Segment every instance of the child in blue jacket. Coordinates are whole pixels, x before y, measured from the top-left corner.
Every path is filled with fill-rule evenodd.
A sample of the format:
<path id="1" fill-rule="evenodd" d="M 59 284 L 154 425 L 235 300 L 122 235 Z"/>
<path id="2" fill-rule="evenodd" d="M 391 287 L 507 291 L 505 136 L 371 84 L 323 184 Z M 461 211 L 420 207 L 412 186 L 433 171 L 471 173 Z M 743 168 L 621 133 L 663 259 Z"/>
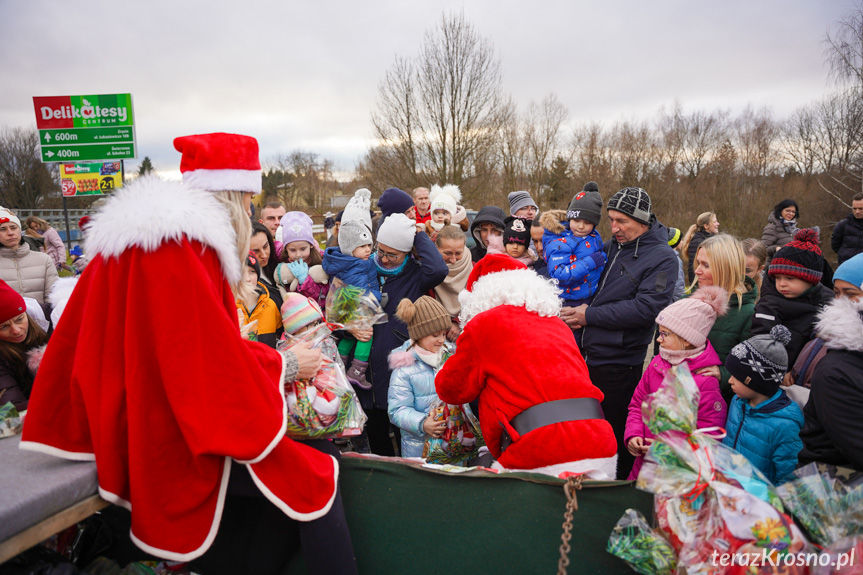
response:
<path id="1" fill-rule="evenodd" d="M 601 217 L 602 200 L 596 182 L 588 182 L 584 187 L 572 200 L 567 211 L 559 210 L 551 210 L 542 214 L 540 222 L 545 230 L 543 237 L 543 251 L 547 264 L 547 273 L 552 279 L 556 279 L 563 292 L 564 305 L 573 307 L 590 303 L 590 299 L 596 291 L 606 260 L 603 241 L 595 228 Z"/>
<path id="2" fill-rule="evenodd" d="M 372 237 L 370 229 L 360 220 L 342 221 L 338 237 L 338 247 L 326 248 L 322 265 L 325 272 L 331 277 L 339 278 L 345 284 L 359 287 L 370 290 L 380 302 L 382 296 L 378 282 L 376 266 L 370 257 L 372 252 Z M 350 353 L 354 350 L 354 358 L 346 372 L 350 382 L 364 389 L 370 389 L 371 385 L 365 376 L 373 340 L 361 343 L 347 333 L 339 343 L 338 349 L 343 363 L 347 366 Z"/>
<path id="3" fill-rule="evenodd" d="M 799 435 L 804 423 L 804 417 L 798 406 L 779 387 L 788 368 L 788 360 L 785 348 L 791 337 L 791 332 L 781 324 L 773 327 L 768 335 L 755 336 L 735 346 L 727 356 L 725 366 L 731 375 L 729 382 L 735 395 L 728 410 L 727 435 L 722 442 L 740 452 L 774 484 L 783 483 L 797 466 L 798 454 L 803 446 Z"/>
<path id="4" fill-rule="evenodd" d="M 429 410 L 439 402 L 435 386 L 435 375 L 442 362 L 442 351 L 451 322 L 450 313 L 436 300 L 427 296 L 420 296 L 415 303 L 406 298 L 399 303 L 395 316 L 408 326 L 409 340 L 389 355 L 389 366 L 393 369 L 388 391 L 388 415 L 391 422 L 401 429 L 401 457 L 422 457 L 425 439 L 443 433 L 446 427 L 446 421 L 435 421 Z"/>

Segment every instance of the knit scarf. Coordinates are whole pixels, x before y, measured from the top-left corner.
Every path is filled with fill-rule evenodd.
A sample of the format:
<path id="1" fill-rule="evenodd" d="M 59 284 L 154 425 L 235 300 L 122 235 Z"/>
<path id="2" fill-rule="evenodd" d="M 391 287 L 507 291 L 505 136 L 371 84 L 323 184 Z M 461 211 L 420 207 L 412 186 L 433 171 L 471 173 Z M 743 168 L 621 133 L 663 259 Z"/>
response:
<path id="1" fill-rule="evenodd" d="M 662 347 L 659 348 L 660 356 L 666 361 L 672 365 L 678 365 L 687 359 L 694 358 L 706 350 L 706 344 L 696 348 L 684 350 L 668 350 Z"/>
<path id="2" fill-rule="evenodd" d="M 436 370 L 440 367 L 442 355 L 442 349 L 437 352 L 431 352 L 419 346 L 418 344 L 414 343 L 413 348 L 420 360 Z"/>
<path id="3" fill-rule="evenodd" d="M 428 223 L 430 224 L 430 225 L 434 230 L 439 232 L 445 225 L 448 225 L 444 222 L 442 222 L 438 223 L 430 220 Z"/>
<path id="4" fill-rule="evenodd" d="M 461 259 L 452 264 L 447 264 L 449 271 L 448 275 L 441 284 L 434 288 L 437 298 L 447 311 L 451 317 L 457 317 L 461 309 L 461 305 L 458 299 L 458 295 L 465 287 L 469 276 L 473 268 L 472 257 L 466 249 Z"/>
<path id="5" fill-rule="evenodd" d="M 379 260 L 377 253 L 375 253 L 373 257 L 376 268 L 379 275 L 379 282 L 382 287 L 388 278 L 398 276 L 403 271 L 411 256 L 408 253 L 401 265 L 396 268 L 387 268 L 382 266 Z"/>

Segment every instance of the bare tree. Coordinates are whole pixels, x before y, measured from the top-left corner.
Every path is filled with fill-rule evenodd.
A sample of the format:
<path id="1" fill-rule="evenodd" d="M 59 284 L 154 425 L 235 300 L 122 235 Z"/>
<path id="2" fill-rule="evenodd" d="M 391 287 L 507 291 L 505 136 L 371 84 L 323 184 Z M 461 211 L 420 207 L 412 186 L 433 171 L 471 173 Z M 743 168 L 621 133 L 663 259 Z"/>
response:
<path id="1" fill-rule="evenodd" d="M 838 22 L 832 32 L 828 32 L 825 39 L 825 53 L 833 79 L 841 83 L 850 81 L 863 89 L 863 3 L 859 3 L 851 12 Z"/>
<path id="2" fill-rule="evenodd" d="M 379 97 L 377 109 L 372 114 L 372 122 L 375 134 L 380 141 L 379 148 L 382 153 L 367 159 L 369 169 L 382 168 L 387 172 L 397 173 L 401 176 L 407 176 L 411 179 L 401 185 L 417 186 L 421 179 L 421 163 L 419 146 L 422 135 L 417 105 L 416 78 L 412 63 L 408 60 L 397 56 L 392 68 L 387 71 L 379 87 Z M 384 157 L 387 161 L 381 162 Z"/>
<path id="3" fill-rule="evenodd" d="M 777 152 L 775 144 L 778 138 L 780 129 L 767 108 L 763 108 L 757 111 L 748 106 L 741 115 L 732 122 L 734 131 L 734 140 L 737 155 L 742 166 L 742 174 L 746 181 L 749 191 L 760 189 L 768 175 L 775 169 L 777 160 Z"/>
<path id="4" fill-rule="evenodd" d="M 462 14 L 444 15 L 436 28 L 426 32 L 419 55 L 412 61 L 399 57 L 381 82 L 378 106 L 372 115 L 372 123 L 380 146 L 388 151 L 384 156 L 401 164 L 414 178 L 434 182 L 462 184 L 494 168 L 495 144 L 503 116 L 501 89 L 501 65 L 490 42 L 480 37 Z"/>
<path id="5" fill-rule="evenodd" d="M 522 123 L 518 113 L 516 104 L 511 97 L 501 106 L 497 140 L 498 158 L 504 188 L 508 190 L 517 190 L 527 186 L 526 166 L 527 152 Z"/>
<path id="6" fill-rule="evenodd" d="M 38 134 L 35 129 L 14 128 L 4 127 L 0 133 L 0 205 L 12 209 L 41 207 L 42 203 L 52 190 L 58 190 L 56 164 L 42 164 L 40 156 Z"/>
<path id="7" fill-rule="evenodd" d="M 549 94 L 540 104 L 530 103 L 524 119 L 525 140 L 527 156 L 527 172 L 531 189 L 535 193 L 535 197 L 540 198 L 542 186 L 545 184 L 552 159 L 557 156 L 559 148 L 559 131 L 568 114 L 566 107 L 560 102 L 554 94 Z"/>
<path id="8" fill-rule="evenodd" d="M 838 23 L 832 32 L 828 32 L 825 39 L 826 46 L 825 51 L 832 78 L 840 84 L 850 82 L 854 89 L 858 103 L 863 96 L 863 2 L 859 2 L 857 6 Z M 854 167 L 855 181 L 852 185 L 855 192 L 863 189 L 863 159 L 858 148 L 857 154 L 849 158 Z M 849 187 L 844 182 L 842 187 Z"/>

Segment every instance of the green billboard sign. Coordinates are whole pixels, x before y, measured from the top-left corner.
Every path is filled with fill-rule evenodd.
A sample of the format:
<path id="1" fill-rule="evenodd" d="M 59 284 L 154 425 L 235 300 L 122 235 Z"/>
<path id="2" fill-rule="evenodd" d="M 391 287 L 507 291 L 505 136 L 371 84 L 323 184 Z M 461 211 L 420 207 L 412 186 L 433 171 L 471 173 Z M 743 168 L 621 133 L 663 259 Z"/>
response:
<path id="1" fill-rule="evenodd" d="M 134 122 L 132 108 L 131 94 L 33 97 L 34 106 L 40 137 L 42 162 L 55 162 L 132 159 L 135 155 Z"/>
<path id="2" fill-rule="evenodd" d="M 89 144 L 81 145 L 41 146 L 42 162 L 48 163 L 53 162 L 86 161 L 111 160 L 130 159 L 135 157 L 135 144 Z"/>

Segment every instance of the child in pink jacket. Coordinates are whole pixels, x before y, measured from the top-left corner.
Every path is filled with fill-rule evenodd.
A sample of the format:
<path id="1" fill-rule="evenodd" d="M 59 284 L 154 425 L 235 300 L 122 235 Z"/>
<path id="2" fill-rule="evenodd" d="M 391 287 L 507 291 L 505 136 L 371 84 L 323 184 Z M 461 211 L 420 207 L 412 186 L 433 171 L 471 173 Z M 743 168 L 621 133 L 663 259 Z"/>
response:
<path id="1" fill-rule="evenodd" d="M 630 403 L 624 438 L 628 450 L 636 459 L 628 479 L 633 480 L 637 478 L 653 436 L 643 421 L 641 405 L 644 400 L 662 386 L 664 378 L 672 366 L 685 363 L 691 372 L 699 390 L 699 401 L 697 427 L 702 428 L 726 425 L 727 406 L 720 392 L 718 379 L 707 374 L 701 375 L 697 372 L 704 368 L 723 365 L 707 337 L 717 317 L 726 314 L 728 298 L 727 293 L 721 287 L 705 286 L 696 291 L 692 296 L 678 301 L 668 306 L 658 315 L 656 322 L 659 326 L 659 354 L 653 358 L 641 378 Z"/>

